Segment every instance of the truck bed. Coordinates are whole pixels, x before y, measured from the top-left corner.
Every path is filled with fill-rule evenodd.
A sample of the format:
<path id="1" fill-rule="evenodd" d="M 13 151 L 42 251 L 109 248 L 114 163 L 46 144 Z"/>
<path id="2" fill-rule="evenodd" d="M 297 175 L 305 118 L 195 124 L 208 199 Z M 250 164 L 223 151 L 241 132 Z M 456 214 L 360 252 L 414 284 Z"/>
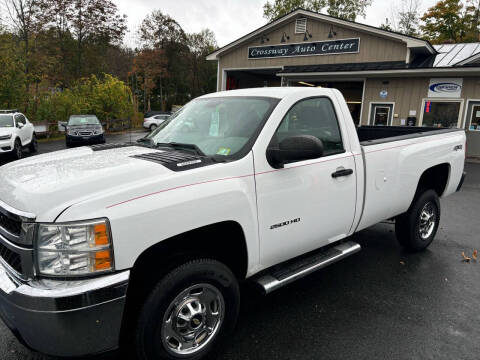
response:
<path id="1" fill-rule="evenodd" d="M 453 128 L 454 129 L 446 128 L 424 127 L 391 126 L 362 126 L 357 128 L 357 132 L 361 145 L 365 146 L 390 142 L 403 140 L 407 139 L 427 136 L 458 131 L 463 131 L 463 129 Z"/>

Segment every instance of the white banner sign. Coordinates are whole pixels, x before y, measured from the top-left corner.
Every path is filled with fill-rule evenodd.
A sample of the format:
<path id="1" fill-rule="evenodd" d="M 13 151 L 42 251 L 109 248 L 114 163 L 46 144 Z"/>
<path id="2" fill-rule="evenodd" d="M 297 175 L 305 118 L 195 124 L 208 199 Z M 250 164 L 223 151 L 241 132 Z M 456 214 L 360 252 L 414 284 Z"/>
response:
<path id="1" fill-rule="evenodd" d="M 462 90 L 463 82 L 463 78 L 431 78 L 428 91 L 428 98 L 460 98 Z"/>

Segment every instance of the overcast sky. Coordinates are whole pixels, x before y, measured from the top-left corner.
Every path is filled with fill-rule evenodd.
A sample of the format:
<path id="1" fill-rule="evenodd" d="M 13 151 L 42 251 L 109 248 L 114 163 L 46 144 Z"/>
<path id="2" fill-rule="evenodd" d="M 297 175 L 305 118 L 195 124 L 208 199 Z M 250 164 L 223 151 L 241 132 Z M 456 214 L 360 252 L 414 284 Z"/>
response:
<path id="1" fill-rule="evenodd" d="M 126 43 L 134 47 L 136 38 L 135 32 L 145 16 L 153 10 L 158 9 L 176 19 L 187 33 L 198 32 L 204 28 L 210 28 L 215 34 L 219 45 L 222 46 L 266 24 L 266 19 L 262 17 L 263 12 L 262 7 L 267 0 L 146 0 L 114 0 L 117 4 L 121 13 L 127 14 L 130 31 L 127 35 Z M 386 17 L 390 17 L 392 6 L 400 0 L 373 0 L 372 6 L 367 9 L 367 18 L 357 18 L 357 21 L 371 25 L 377 26 L 384 22 Z M 428 7 L 433 6 L 438 0 L 422 0 L 422 15 Z"/>

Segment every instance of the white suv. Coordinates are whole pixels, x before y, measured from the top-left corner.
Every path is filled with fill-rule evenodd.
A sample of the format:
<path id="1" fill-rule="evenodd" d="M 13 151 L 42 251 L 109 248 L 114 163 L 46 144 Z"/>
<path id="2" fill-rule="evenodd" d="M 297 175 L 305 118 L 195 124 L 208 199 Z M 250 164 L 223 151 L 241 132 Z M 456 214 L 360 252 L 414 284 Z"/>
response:
<path id="1" fill-rule="evenodd" d="M 14 110 L 0 110 L 0 154 L 8 153 L 13 155 L 14 159 L 20 159 L 23 155 L 23 149 L 27 147 L 31 153 L 35 153 L 38 147 L 34 127 L 23 114 L 19 113 Z"/>

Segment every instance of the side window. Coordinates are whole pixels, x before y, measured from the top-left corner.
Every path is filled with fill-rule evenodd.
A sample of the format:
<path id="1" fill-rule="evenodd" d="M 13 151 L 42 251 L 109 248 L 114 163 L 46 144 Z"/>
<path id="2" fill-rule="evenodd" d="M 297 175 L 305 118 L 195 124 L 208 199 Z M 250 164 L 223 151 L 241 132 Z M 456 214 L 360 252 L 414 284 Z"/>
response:
<path id="1" fill-rule="evenodd" d="M 24 115 L 20 114 L 17 114 L 15 117 L 17 124 L 20 123 L 24 125 L 26 124 L 26 121 Z"/>
<path id="2" fill-rule="evenodd" d="M 324 156 L 332 155 L 344 152 L 344 149 L 338 122 L 332 102 L 328 98 L 320 97 L 301 101 L 294 105 L 284 117 L 271 142 L 271 146 L 275 146 L 288 137 L 300 135 L 311 135 L 316 137 L 323 142 L 324 150 Z"/>

